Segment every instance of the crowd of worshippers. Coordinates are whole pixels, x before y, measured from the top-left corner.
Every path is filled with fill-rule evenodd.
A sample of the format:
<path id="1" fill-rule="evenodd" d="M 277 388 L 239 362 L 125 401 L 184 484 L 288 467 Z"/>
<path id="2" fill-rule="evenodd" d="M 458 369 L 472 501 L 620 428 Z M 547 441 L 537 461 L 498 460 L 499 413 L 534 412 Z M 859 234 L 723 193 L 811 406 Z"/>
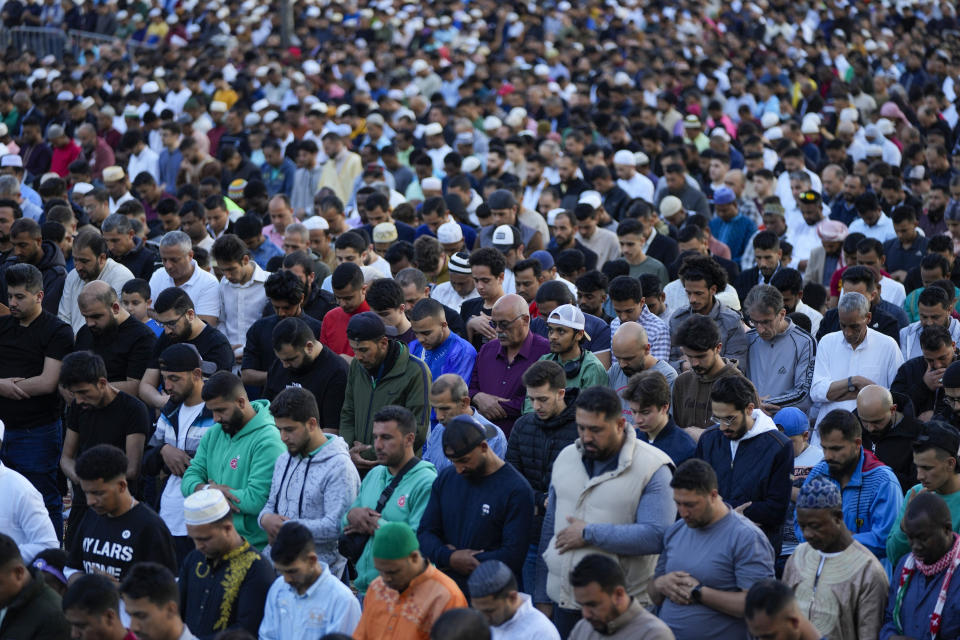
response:
<path id="1" fill-rule="evenodd" d="M 960 637 L 960 403 L 960 53 L 940 33 L 956 26 L 950 4 L 895 7 L 864 43 L 843 0 L 805 18 L 777 8 L 759 32 L 760 6 L 725 3 L 720 25 L 672 8 L 625 8 L 612 17 L 532 4 L 522 19 L 482 1 L 395 46 L 417 50 L 409 60 L 375 56 L 393 71 L 389 82 L 353 38 L 387 56 L 369 23 L 376 10 L 403 24 L 393 3 L 331 20 L 312 2 L 296 30 L 314 56 L 289 78 L 292 50 L 268 64 L 247 38 L 240 58 L 211 53 L 209 75 L 158 64 L 132 67 L 108 48 L 63 61 L 10 60 L 0 75 L 0 638 L 116 640 L 523 640 L 668 639 L 893 640 Z M 250 33 L 214 1 L 214 9 L 153 7 L 136 32 L 168 54 Z M 662 20 L 680 34 L 649 34 L 652 43 L 669 42 L 646 72 L 615 43 Z M 56 0 L 27 7 L 9 0 L 0 11 L 6 27 L 55 19 Z M 498 42 L 464 48 L 461 36 L 487 19 Z M 763 43 L 756 58 L 733 50 L 740 38 Z M 98 30 L 117 6 L 107 1 L 89 21 Z M 549 35 L 550 49 L 523 43 L 525 34 Z M 581 43 L 602 22 L 604 46 Z M 322 49 L 349 38 L 343 60 Z M 60 23 L 86 16 L 75 6 Z"/>

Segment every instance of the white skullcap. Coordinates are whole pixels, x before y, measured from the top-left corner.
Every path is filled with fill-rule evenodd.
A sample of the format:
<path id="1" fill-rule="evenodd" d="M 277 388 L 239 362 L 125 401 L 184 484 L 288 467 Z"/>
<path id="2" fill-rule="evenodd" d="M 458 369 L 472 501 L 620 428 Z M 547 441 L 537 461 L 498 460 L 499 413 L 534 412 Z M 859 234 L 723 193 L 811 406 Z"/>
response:
<path id="1" fill-rule="evenodd" d="M 437 238 L 441 244 L 446 244 L 455 243 L 463 240 L 463 235 L 462 228 L 454 220 L 440 225 L 437 231 Z"/>
<path id="2" fill-rule="evenodd" d="M 230 506 L 222 492 L 216 489 L 204 489 L 187 496 L 184 500 L 184 519 L 186 525 L 206 525 L 217 521 L 230 513 Z"/>

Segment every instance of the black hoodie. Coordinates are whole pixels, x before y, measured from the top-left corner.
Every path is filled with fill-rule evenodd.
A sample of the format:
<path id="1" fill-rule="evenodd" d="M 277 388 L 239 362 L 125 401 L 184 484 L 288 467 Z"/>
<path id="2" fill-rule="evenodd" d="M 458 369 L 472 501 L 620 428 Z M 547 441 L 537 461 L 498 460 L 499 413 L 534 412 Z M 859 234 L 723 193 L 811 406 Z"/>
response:
<path id="1" fill-rule="evenodd" d="M 542 420 L 533 412 L 522 415 L 515 423 L 510 433 L 506 455 L 506 461 L 525 477 L 533 489 L 535 498 L 536 515 L 534 525 L 531 529 L 531 541 L 538 542 L 545 512 L 545 504 L 550 484 L 553 464 L 560 452 L 578 438 L 574 404 L 579 390 L 575 388 L 567 388 L 565 398 L 567 406 L 560 414 L 546 421 Z"/>
<path id="2" fill-rule="evenodd" d="M 862 429 L 863 450 L 871 451 L 882 462 L 891 468 L 900 483 L 904 493 L 917 484 L 917 471 L 913 461 L 912 443 L 922 430 L 922 424 L 915 417 L 912 403 L 908 397 L 899 393 L 893 393 L 892 396 L 898 412 L 902 414 L 901 420 L 880 433 L 871 433 L 866 428 Z"/>
<path id="3" fill-rule="evenodd" d="M 57 316 L 67 274 L 64 256 L 58 245 L 45 239 L 41 246 L 43 254 L 37 267 L 42 272 L 44 296 L 42 302 L 42 309 Z M 0 274 L 0 301 L 6 304 L 8 297 L 6 283 L 4 275 L 7 268 L 20 262 L 18 258 L 12 255 L 2 266 L 4 274 Z"/>

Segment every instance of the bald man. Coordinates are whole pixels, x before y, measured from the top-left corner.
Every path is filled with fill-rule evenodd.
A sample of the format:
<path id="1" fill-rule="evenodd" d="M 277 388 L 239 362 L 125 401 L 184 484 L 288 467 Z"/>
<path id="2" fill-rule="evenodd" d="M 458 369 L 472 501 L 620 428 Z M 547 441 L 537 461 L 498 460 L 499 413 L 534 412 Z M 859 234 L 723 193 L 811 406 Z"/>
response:
<path id="1" fill-rule="evenodd" d="M 912 405 L 907 397 L 900 394 L 893 394 L 887 389 L 878 385 L 869 385 L 861 389 L 857 397 L 857 413 L 863 428 L 862 437 L 864 449 L 871 451 L 885 464 L 893 470 L 905 494 L 917 481 L 917 471 L 913 461 L 912 443 L 922 430 L 922 424 L 913 416 Z"/>
<path id="2" fill-rule="evenodd" d="M 609 386 L 621 396 L 625 417 L 630 424 L 635 424 L 628 402 L 622 397 L 622 392 L 631 377 L 637 373 L 649 370 L 658 371 L 664 375 L 671 390 L 678 374 L 675 369 L 666 362 L 651 355 L 647 333 L 643 326 L 636 322 L 626 322 L 619 327 L 612 339 L 612 351 L 616 361 L 608 371 Z"/>
<path id="3" fill-rule="evenodd" d="M 114 387 L 135 397 L 138 395 L 139 382 L 148 367 L 157 338 L 151 329 L 145 324 L 132 317 L 120 303 L 112 286 L 104 281 L 97 280 L 86 284 L 77 297 L 76 303 L 85 323 L 77 332 L 75 351 L 89 350 L 101 356 L 106 366 L 108 380 Z"/>
<path id="4" fill-rule="evenodd" d="M 470 380 L 470 392 L 471 402 L 483 416 L 500 428 L 508 436 L 514 422 L 520 415 L 526 391 L 521 379 L 526 370 L 542 356 L 549 352 L 549 340 L 530 331 L 530 319 L 528 306 L 522 297 L 516 294 L 509 294 L 500 298 L 492 307 L 491 322 L 496 332 L 496 339 L 487 342 L 479 351 Z"/>

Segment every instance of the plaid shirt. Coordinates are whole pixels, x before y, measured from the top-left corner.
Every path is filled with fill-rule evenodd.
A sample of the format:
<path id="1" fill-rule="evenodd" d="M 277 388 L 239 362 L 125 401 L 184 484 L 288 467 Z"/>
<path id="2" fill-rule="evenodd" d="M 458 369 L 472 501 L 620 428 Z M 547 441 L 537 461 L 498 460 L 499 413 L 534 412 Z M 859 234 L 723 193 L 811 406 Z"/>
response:
<path id="1" fill-rule="evenodd" d="M 671 345 L 671 339 L 669 327 L 664 321 L 650 311 L 646 304 L 637 321 L 646 330 L 651 355 L 660 360 L 669 361 Z M 611 339 L 621 325 L 619 318 L 614 318 L 610 323 Z M 616 362 L 615 357 L 612 362 Z"/>

